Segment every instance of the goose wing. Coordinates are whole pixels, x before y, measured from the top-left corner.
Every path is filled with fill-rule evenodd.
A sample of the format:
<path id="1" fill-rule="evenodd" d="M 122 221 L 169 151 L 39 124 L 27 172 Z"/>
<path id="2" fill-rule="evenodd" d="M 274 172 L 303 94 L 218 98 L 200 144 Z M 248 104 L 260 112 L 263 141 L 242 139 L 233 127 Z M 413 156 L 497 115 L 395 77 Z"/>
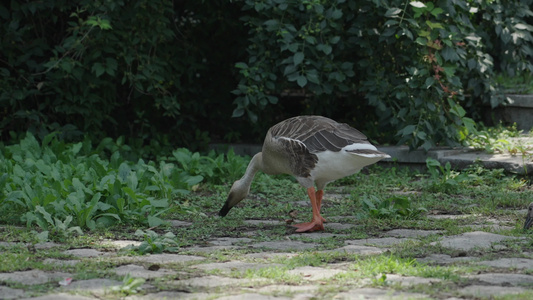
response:
<path id="1" fill-rule="evenodd" d="M 310 153 L 322 152 L 327 150 L 337 152 L 349 145 L 356 144 L 370 144 L 364 134 L 344 123 L 338 123 L 328 118 L 317 116 L 298 116 L 286 120 L 273 126 L 271 132 L 273 138 L 284 138 L 302 142 Z"/>

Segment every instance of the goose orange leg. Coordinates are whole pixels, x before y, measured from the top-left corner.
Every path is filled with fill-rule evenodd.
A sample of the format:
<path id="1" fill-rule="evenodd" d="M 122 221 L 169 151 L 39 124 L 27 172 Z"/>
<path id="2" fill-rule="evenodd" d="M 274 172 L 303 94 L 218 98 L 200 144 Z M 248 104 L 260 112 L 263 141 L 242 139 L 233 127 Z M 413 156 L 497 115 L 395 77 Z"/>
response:
<path id="1" fill-rule="evenodd" d="M 324 230 L 323 221 L 324 220 L 320 214 L 320 208 L 319 204 L 317 200 L 317 194 L 314 187 L 312 187 L 307 189 L 307 193 L 311 201 L 313 216 L 311 222 L 304 223 L 292 225 L 297 228 L 296 232 L 308 232 Z M 321 203 L 321 196 L 320 201 Z"/>
<path id="2" fill-rule="evenodd" d="M 323 198 L 324 191 L 322 190 L 318 190 L 315 194 L 319 215 L 321 211 L 322 198 Z M 321 217 L 323 222 L 328 222 L 322 217 Z"/>

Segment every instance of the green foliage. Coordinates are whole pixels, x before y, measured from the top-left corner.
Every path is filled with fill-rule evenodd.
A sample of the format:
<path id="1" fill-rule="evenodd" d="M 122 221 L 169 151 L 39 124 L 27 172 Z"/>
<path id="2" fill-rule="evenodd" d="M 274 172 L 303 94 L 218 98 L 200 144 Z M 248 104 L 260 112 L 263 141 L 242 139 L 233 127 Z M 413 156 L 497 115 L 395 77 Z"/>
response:
<path id="1" fill-rule="evenodd" d="M 143 278 L 138 278 L 134 277 L 129 274 L 127 274 L 123 279 L 123 283 L 119 286 L 115 286 L 111 287 L 111 291 L 119 292 L 124 295 L 130 295 L 135 294 L 142 290 L 142 285 L 147 281 Z"/>
<path id="2" fill-rule="evenodd" d="M 398 218 L 413 219 L 418 218 L 420 214 L 427 211 L 424 207 L 412 207 L 412 201 L 409 197 L 401 196 L 393 196 L 385 199 L 381 199 L 375 196 L 370 196 L 362 199 L 362 206 L 364 213 L 363 217 L 367 217 L 383 219 L 394 219 Z"/>
<path id="3" fill-rule="evenodd" d="M 231 66 L 243 52 L 242 27 L 235 15 L 241 13 L 238 4 L 227 1 L 150 1 L 144 0 L 122 1 L 62 1 L 45 0 L 24 2 L 13 1 L 0 4 L 0 75 L 0 138 L 5 139 L 10 131 L 23 132 L 29 131 L 42 138 L 50 131 L 62 131 L 66 138 L 78 138 L 83 136 L 83 132 L 92 131 L 96 138 L 124 135 L 138 137 L 148 144 L 157 135 L 172 133 L 172 144 L 200 147 L 205 145 L 205 130 L 221 123 L 221 116 L 229 117 L 232 108 L 218 104 L 231 101 L 230 89 L 236 84 Z M 216 111 L 209 107 L 216 103 Z"/>
<path id="4" fill-rule="evenodd" d="M 154 254 L 166 252 L 176 252 L 179 248 L 178 244 L 175 239 L 176 236 L 171 232 L 168 232 L 163 235 L 160 235 L 155 232 L 151 230 L 144 231 L 140 230 L 135 231 L 135 236 L 143 238 L 144 240 L 138 247 L 133 247 L 127 248 L 135 250 L 142 255 L 152 253 Z"/>
<path id="5" fill-rule="evenodd" d="M 244 173 L 249 160 L 243 157 L 235 155 L 233 149 L 230 149 L 227 154 L 217 154 L 212 150 L 206 157 L 197 152 L 192 153 L 189 149 L 181 148 L 172 152 L 172 157 L 166 158 L 167 161 L 171 162 L 175 162 L 187 173 L 192 176 L 200 176 L 205 179 L 206 182 L 214 184 L 219 184 L 223 182 L 231 182 L 240 178 Z"/>
<path id="6" fill-rule="evenodd" d="M 480 102 L 494 107 L 502 103 L 503 99 L 492 79 L 495 69 L 510 74 L 533 69 L 532 26 L 527 23 L 532 14 L 531 0 L 513 1 L 468 1 L 446 0 L 430 2 L 390 0 L 384 1 L 329 0 L 323 1 L 245 0 L 244 9 L 249 13 L 242 19 L 249 27 L 248 61 L 236 63 L 241 80 L 233 94 L 237 95 L 233 116 L 247 115 L 253 122 L 258 119 L 257 114 L 269 105 L 276 104 L 280 95 L 288 90 L 303 89 L 305 97 L 314 101 L 326 101 L 330 106 L 343 105 L 358 110 L 362 102 L 375 108 L 381 132 L 392 129 L 399 143 L 407 143 L 412 149 L 421 146 L 427 149 L 439 143 L 453 144 L 463 140 L 475 130 L 475 123 L 466 113 L 478 109 Z M 365 122 L 369 115 L 362 113 L 362 117 Z"/>
<path id="7" fill-rule="evenodd" d="M 0 177 L 0 208 L 4 213 L 4 218 L 14 222 L 23 221 L 29 226 L 36 225 L 45 230 L 54 230 L 62 232 L 78 231 L 76 226 L 85 229 L 93 230 L 99 227 L 107 227 L 116 224 L 143 224 L 152 227 L 163 223 L 160 215 L 167 210 L 177 196 L 189 194 L 191 187 L 203 181 L 203 176 L 197 174 L 191 175 L 185 170 L 178 168 L 175 164 L 162 161 L 158 163 L 140 160 L 133 162 L 125 160 L 118 151 L 111 153 L 109 160 L 103 159 L 91 146 L 90 141 L 68 144 L 58 140 L 53 134 L 49 135 L 40 143 L 30 133 L 17 144 L 0 148 L 0 173 L 5 174 Z"/>
<path id="8" fill-rule="evenodd" d="M 469 175 L 467 173 L 463 173 L 452 170 L 450 162 L 447 162 L 443 167 L 439 161 L 432 158 L 426 158 L 426 165 L 428 169 L 428 173 L 430 174 L 430 184 L 429 186 L 430 190 L 435 191 L 448 192 L 456 190 L 459 184 L 469 179 Z"/>

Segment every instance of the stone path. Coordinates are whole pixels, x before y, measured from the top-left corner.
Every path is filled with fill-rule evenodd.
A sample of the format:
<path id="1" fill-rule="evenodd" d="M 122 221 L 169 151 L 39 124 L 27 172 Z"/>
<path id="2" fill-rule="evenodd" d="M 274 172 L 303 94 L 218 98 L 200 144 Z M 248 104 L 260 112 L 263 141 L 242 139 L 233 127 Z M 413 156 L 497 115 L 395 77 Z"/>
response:
<path id="1" fill-rule="evenodd" d="M 88 248 L 62 250 L 62 254 L 68 255 L 69 259 L 59 259 L 43 256 L 42 261 L 48 268 L 28 270 L 9 273 L 0 273 L 0 299 L 48 299 L 52 300 L 71 299 L 224 299 L 228 300 L 245 299 L 429 299 L 491 299 L 496 296 L 515 295 L 520 294 L 533 295 L 533 253 L 515 253 L 506 246 L 506 242 L 529 242 L 522 237 L 501 233 L 502 228 L 487 226 L 483 232 L 473 225 L 471 231 L 456 235 L 448 235 L 440 230 L 395 229 L 383 232 L 382 237 L 362 239 L 348 239 L 344 231 L 348 232 L 352 226 L 336 227 L 333 232 L 320 232 L 300 235 L 288 233 L 282 241 L 258 241 L 250 237 L 232 238 L 228 237 L 214 238 L 198 245 L 180 249 L 180 253 L 169 253 L 140 256 L 129 256 L 118 250 L 122 247 L 139 243 L 134 241 L 104 241 L 108 251 Z M 424 276 L 411 276 L 388 272 L 366 277 L 358 277 L 354 264 L 361 258 L 371 256 L 391 256 L 398 247 L 413 244 L 431 248 L 432 252 L 415 259 L 416 263 L 432 266 L 477 266 L 477 272 L 470 274 L 463 274 L 458 278 L 438 278 L 428 274 Z M 83 271 L 75 268 L 78 264 L 107 263 L 114 265 L 100 276 L 84 276 Z M 323 249 L 322 240 L 341 237 L 345 244 L 333 249 Z M 123 278 L 140 278 L 138 292 L 123 292 L 129 288 Z M 340 258 L 317 266 L 312 259 L 313 254 Z M 282 222 L 247 220 L 248 224 L 267 224 L 271 226 L 285 226 Z M 48 243 L 35 245 L 35 249 L 47 249 L 62 248 L 61 244 Z M 0 249 L 21 246 L 15 243 L 1 242 Z M 67 266 L 76 272 L 47 271 Z M 29 293 L 25 287 L 42 286 L 41 292 L 34 290 Z M 310 265 L 301 266 L 301 259 L 310 259 Z M 290 265 L 290 260 L 300 260 L 300 266 Z M 181 221 L 174 221 L 179 226 L 189 226 Z M 70 284 L 65 283 L 65 278 L 74 278 Z M 228 259 L 226 255 L 234 253 L 233 259 Z M 436 295 L 432 287 L 439 287 Z M 256 236 L 253 231 L 246 236 Z"/>

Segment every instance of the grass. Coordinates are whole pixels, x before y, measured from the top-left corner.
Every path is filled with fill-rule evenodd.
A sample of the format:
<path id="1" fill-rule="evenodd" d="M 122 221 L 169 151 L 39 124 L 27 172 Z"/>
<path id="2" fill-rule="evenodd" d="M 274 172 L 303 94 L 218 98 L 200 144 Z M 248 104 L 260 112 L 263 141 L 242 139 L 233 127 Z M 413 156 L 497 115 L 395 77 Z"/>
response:
<path id="1" fill-rule="evenodd" d="M 247 158 L 211 155 L 207 158 L 185 151 L 178 151 L 162 165 L 155 162 L 131 164 L 115 156 L 115 163 L 107 163 L 104 158 L 94 156 L 89 148 L 86 153 L 89 160 L 100 163 L 107 168 L 105 174 L 127 179 L 135 171 L 154 166 L 153 172 L 168 188 L 181 190 L 166 195 L 166 205 L 159 210 L 143 209 L 143 205 L 135 205 L 118 214 L 123 221 L 111 223 L 107 226 L 97 226 L 102 214 L 113 209 L 102 204 L 99 214 L 89 214 L 87 219 L 95 228 L 82 226 L 83 234 L 67 229 L 80 225 L 77 220 L 58 231 L 44 218 L 30 223 L 20 217 L 20 207 L 34 205 L 30 202 L 7 209 L 11 213 L 0 216 L 0 241 L 18 243 L 1 247 L 0 272 L 35 270 L 71 272 L 76 280 L 105 277 L 123 281 L 121 287 L 109 294 L 108 299 L 123 297 L 137 292 L 142 281 L 115 275 L 112 269 L 127 262 L 83 259 L 76 267 L 42 263 L 46 258 L 73 259 L 61 251 L 71 248 L 89 247 L 107 251 L 104 240 L 117 239 L 139 240 L 143 245 L 126 250 L 121 254 L 133 256 L 149 253 L 173 252 L 203 256 L 206 261 L 161 266 L 181 271 L 180 275 L 148 281 L 160 289 L 173 289 L 173 281 L 201 275 L 202 271 L 186 268 L 192 264 L 235 260 L 278 263 L 284 266 L 225 273 L 215 270 L 208 273 L 240 278 L 263 278 L 265 282 L 258 281 L 254 286 L 271 284 L 304 285 L 307 278 L 287 272 L 299 267 L 309 266 L 327 268 L 335 263 L 345 272 L 322 281 L 318 294 L 326 298 L 338 290 L 335 286 L 362 286 L 385 287 L 407 291 L 407 289 L 387 280 L 387 274 L 437 278 L 445 281 L 426 286 L 413 287 L 408 290 L 435 296 L 451 292 L 466 281 L 460 276 L 491 270 L 487 267 L 467 263 L 439 266 L 420 263 L 416 259 L 431 254 L 446 254 L 453 257 L 466 255 L 481 259 L 519 256 L 531 259 L 533 233 L 520 230 L 524 216 L 515 212 L 533 201 L 530 178 L 506 174 L 501 170 L 488 170 L 476 164 L 460 172 L 428 160 L 429 172 L 418 172 L 396 166 L 372 166 L 361 173 L 336 181 L 326 188 L 322 214 L 331 221 L 353 226 L 348 229 L 336 230 L 325 225 L 327 233 L 334 234 L 317 240 L 306 234 L 294 237 L 293 230 L 284 224 L 289 220 L 307 221 L 312 215 L 305 192 L 291 177 L 258 175 L 251 188 L 250 196 L 233 208 L 224 219 L 216 215 L 226 199 L 231 183 L 246 166 Z M 527 239 L 502 243 L 506 248 L 466 251 L 452 250 L 430 244 L 444 235 L 454 235 L 472 230 L 470 224 L 486 224 L 491 218 L 513 228 L 502 231 L 506 235 L 522 237 Z M 315 249 L 300 251 L 293 257 L 280 257 L 268 260 L 251 258 L 246 255 L 265 251 L 245 246 L 239 249 L 222 249 L 212 252 L 191 251 L 191 246 L 205 246 L 216 237 L 250 238 L 253 242 L 295 240 L 318 243 Z M 442 231 L 414 241 L 394 245 L 386 253 L 370 256 L 336 252 L 318 252 L 343 247 L 346 240 L 383 237 L 385 231 L 399 228 Z M 107 199 L 115 194 L 132 201 L 135 195 L 157 202 L 156 194 L 136 188 L 131 196 L 123 187 L 143 185 L 126 181 L 114 190 L 102 189 Z M 25 288 L 38 295 L 54 289 L 53 283 L 28 287 L 14 283 L 1 283 L 14 288 Z M 82 189 L 84 194 L 93 195 L 70 181 L 67 188 L 59 187 L 56 195 L 68 195 Z M 70 167 L 72 163 L 85 160 L 68 152 L 58 165 Z M 33 246 L 44 239 L 60 243 L 60 248 L 38 249 Z M 164 221 L 172 219 L 190 222 L 191 226 L 174 228 Z M 280 223 L 255 225 L 243 222 L 250 219 L 271 220 Z M 31 168 L 25 174 L 38 181 L 47 177 Z M 464 215 L 456 219 L 431 219 L 432 214 Z M 54 205 L 47 207 L 51 215 L 64 217 L 63 208 L 53 211 Z M 149 222 L 140 218 L 150 216 L 163 221 Z M 73 149 L 70 145 L 52 144 L 59 149 Z M 128 209 L 132 210 L 135 220 L 127 221 Z M 13 189 L 13 185 L 4 180 L 4 189 Z M 3 198 L 0 204 L 5 208 L 10 202 Z M 173 183 L 171 178 L 185 180 L 179 184 Z M 225 165 L 232 171 L 228 173 L 221 173 Z M 92 178 L 98 189 L 101 179 Z M 28 140 L 32 147 L 40 147 L 32 140 Z M 169 165 L 179 170 L 169 172 Z M 532 270 L 522 270 L 523 274 L 530 274 Z M 201 176 L 205 180 L 198 182 L 196 176 Z M 16 157 L 14 165 L 23 161 Z M 172 172 L 183 175 L 172 177 Z M 187 178 L 196 178 L 187 184 Z M 49 231 L 46 237 L 40 233 Z"/>

